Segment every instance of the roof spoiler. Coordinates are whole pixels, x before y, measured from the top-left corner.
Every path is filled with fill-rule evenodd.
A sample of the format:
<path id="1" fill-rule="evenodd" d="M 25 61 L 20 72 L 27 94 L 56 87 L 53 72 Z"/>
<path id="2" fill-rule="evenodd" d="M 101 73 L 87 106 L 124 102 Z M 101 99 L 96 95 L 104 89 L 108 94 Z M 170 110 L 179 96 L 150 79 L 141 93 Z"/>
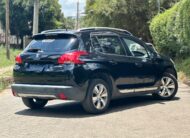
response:
<path id="1" fill-rule="evenodd" d="M 50 33 L 59 32 L 70 31 L 67 29 L 55 29 L 51 30 L 46 30 L 41 32 L 41 34 Z"/>
<path id="2" fill-rule="evenodd" d="M 78 38 L 77 37 L 75 34 L 63 33 L 58 34 L 60 33 L 57 34 L 53 33 L 42 33 L 44 34 L 41 33 L 39 34 L 37 34 L 32 37 L 32 38 L 37 40 L 42 39 L 47 39 L 62 38 L 72 38 L 70 37 L 74 38 Z"/>

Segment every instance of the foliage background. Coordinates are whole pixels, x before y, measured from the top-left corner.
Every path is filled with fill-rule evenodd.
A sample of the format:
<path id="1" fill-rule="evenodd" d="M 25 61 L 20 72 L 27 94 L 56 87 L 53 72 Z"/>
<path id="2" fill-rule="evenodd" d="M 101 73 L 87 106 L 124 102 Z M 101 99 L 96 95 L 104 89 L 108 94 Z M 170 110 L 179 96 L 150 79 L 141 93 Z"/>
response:
<path id="1" fill-rule="evenodd" d="M 145 41 L 152 42 L 152 40 L 149 29 L 149 22 L 158 12 L 157 1 L 155 0 L 87 0 L 86 7 L 86 11 L 87 15 L 85 19 L 85 25 L 88 26 L 103 26 L 121 28 L 126 29 L 133 33 L 135 35 L 139 37 L 142 37 Z M 161 12 L 162 12 L 171 7 L 179 0 L 160 0 L 161 4 Z"/>
<path id="2" fill-rule="evenodd" d="M 24 35 L 32 35 L 32 28 L 33 20 L 32 22 L 33 16 L 33 0 L 10 0 L 10 30 L 12 35 L 16 35 L 17 37 L 22 39 Z M 40 0 L 40 4 L 39 27 L 39 32 L 43 31 L 43 30 L 59 28 L 65 28 L 65 19 L 63 14 L 61 11 L 61 6 L 58 1 L 59 0 Z M 5 1 L 7 0 L 1 0 L 0 3 L 0 20 L 2 23 L 3 27 L 5 27 Z"/>
<path id="3" fill-rule="evenodd" d="M 160 52 L 166 54 L 175 59 L 181 57 L 179 58 L 184 59 L 190 56 L 190 29 L 190 1 L 188 0 L 182 0 L 170 9 L 166 11 L 162 14 L 158 15 L 154 18 L 153 19 L 150 25 L 151 34 L 153 39 L 154 44 L 155 44 Z"/>

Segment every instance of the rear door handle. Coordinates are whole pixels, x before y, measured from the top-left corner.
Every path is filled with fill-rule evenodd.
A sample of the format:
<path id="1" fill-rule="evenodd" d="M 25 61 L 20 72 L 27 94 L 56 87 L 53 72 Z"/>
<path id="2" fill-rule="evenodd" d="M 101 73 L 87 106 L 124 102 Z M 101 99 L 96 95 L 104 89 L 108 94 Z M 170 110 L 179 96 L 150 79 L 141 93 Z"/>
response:
<path id="1" fill-rule="evenodd" d="M 142 67 L 144 65 L 141 63 L 136 62 L 135 65 L 138 67 Z"/>

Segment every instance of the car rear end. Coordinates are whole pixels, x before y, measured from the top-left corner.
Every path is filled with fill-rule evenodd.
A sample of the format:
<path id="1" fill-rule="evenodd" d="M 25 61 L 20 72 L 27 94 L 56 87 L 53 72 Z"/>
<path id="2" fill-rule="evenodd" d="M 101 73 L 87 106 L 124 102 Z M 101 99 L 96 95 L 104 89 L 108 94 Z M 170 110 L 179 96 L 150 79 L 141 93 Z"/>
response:
<path id="1" fill-rule="evenodd" d="M 14 69 L 14 82 L 15 82 L 12 86 L 12 91 L 14 96 L 28 98 L 53 99 L 65 99 L 81 101 L 84 99 L 87 86 L 87 81 L 84 77 L 82 78 L 79 76 L 85 76 L 84 63 L 81 59 L 89 54 L 85 51 L 80 50 L 80 45 L 81 41 L 76 34 L 68 33 L 48 33 L 46 34 L 39 34 L 34 36 L 32 41 L 22 53 L 16 57 L 16 63 Z"/>

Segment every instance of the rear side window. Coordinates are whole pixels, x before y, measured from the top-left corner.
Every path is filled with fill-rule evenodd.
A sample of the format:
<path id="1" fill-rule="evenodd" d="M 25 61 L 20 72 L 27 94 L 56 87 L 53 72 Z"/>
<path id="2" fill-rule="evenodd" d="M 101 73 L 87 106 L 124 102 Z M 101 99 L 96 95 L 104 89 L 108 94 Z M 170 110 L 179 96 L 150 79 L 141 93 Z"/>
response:
<path id="1" fill-rule="evenodd" d="M 92 45 L 95 50 L 96 51 L 104 53 L 113 54 L 122 55 L 126 55 L 125 50 L 121 42 L 117 36 L 102 36 L 96 35 L 98 36 L 93 36 L 91 37 L 91 41 Z"/>
<path id="2" fill-rule="evenodd" d="M 48 52 L 64 52 L 76 49 L 78 49 L 78 42 L 77 38 L 48 38 L 46 39 L 36 39 L 32 40 L 30 44 L 29 44 L 25 50 L 25 52 L 35 52 L 39 51 Z"/>

